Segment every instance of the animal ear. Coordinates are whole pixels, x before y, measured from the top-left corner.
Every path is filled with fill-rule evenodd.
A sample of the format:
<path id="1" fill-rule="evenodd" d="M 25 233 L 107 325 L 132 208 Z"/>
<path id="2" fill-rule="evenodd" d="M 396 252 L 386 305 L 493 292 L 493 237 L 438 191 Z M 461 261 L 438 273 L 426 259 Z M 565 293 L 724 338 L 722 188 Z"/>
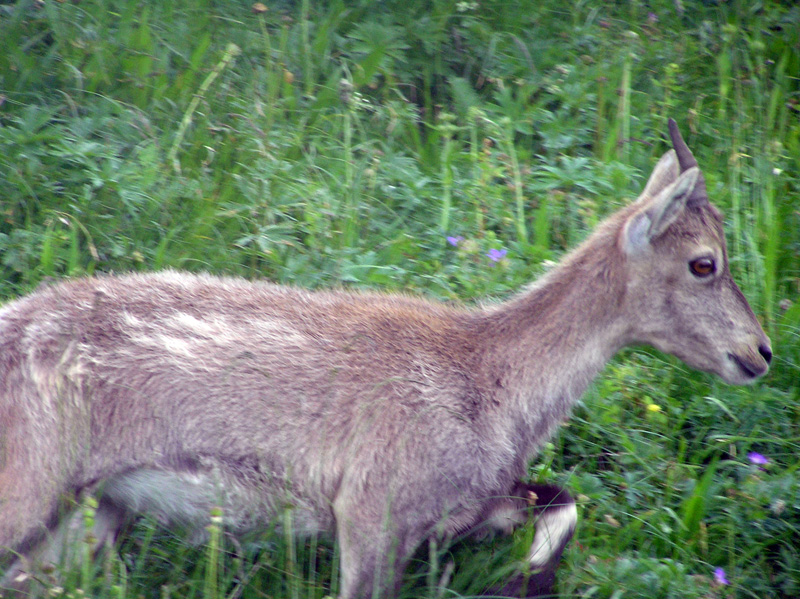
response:
<path id="1" fill-rule="evenodd" d="M 678 217 L 684 209 L 697 183 L 700 174 L 698 167 L 692 167 L 684 172 L 673 182 L 661 190 L 655 198 L 649 200 L 643 198 L 642 202 L 644 206 L 630 217 L 623 226 L 622 243 L 625 253 L 634 254 L 642 251 L 650 244 L 652 240 L 660 236 Z"/>
<path id="2" fill-rule="evenodd" d="M 663 155 L 654 168 L 642 193 L 639 197 L 638 202 L 644 202 L 659 194 L 666 186 L 674 182 L 678 177 L 680 173 L 675 150 L 670 150 Z"/>

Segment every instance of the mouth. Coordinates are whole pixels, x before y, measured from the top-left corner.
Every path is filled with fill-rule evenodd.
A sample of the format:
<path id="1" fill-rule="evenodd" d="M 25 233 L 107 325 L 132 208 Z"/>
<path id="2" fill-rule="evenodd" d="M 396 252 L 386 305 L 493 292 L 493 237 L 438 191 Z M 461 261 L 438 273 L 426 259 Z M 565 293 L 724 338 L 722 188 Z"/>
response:
<path id="1" fill-rule="evenodd" d="M 727 356 L 747 378 L 754 379 L 759 377 L 766 373 L 768 366 L 765 364 L 756 364 L 740 357 L 732 353 L 728 353 Z"/>

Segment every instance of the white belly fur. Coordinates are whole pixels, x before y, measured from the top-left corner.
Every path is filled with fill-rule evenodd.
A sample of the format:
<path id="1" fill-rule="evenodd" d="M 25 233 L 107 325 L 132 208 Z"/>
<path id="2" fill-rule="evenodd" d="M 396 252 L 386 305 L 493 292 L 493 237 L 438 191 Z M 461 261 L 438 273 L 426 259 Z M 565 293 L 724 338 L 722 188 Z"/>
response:
<path id="1" fill-rule="evenodd" d="M 276 497 L 270 497 L 265 489 L 253 489 L 223 475 L 215 469 L 190 472 L 156 468 L 141 468 L 114 477 L 105 482 L 102 496 L 132 514 L 148 514 L 164 525 L 186 527 L 192 540 L 199 542 L 204 539 L 213 507 L 221 508 L 224 525 L 230 530 L 241 533 L 275 526 L 291 521 L 294 534 L 303 536 L 317 534 L 330 529 L 332 523 L 326 516 L 308 507 L 307 503 L 297 498 L 283 497 L 278 502 Z M 286 509 L 291 509 L 292 515 L 288 521 L 283 515 Z"/>

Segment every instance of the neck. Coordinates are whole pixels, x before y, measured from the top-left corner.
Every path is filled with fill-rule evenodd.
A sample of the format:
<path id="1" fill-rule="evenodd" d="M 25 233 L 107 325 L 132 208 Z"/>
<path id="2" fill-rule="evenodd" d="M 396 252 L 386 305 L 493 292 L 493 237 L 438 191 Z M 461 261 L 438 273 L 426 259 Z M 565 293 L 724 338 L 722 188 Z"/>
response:
<path id="1" fill-rule="evenodd" d="M 496 391 L 497 412 L 506 427 L 512 426 L 522 438 L 516 441 L 527 460 L 568 415 L 573 405 L 610 358 L 624 345 L 626 324 L 621 311 L 625 293 L 623 259 L 617 248 L 614 225 L 609 223 L 578 248 L 529 290 L 514 299 L 483 314 L 483 332 L 488 350 L 482 358 L 482 371 L 487 387 Z"/>

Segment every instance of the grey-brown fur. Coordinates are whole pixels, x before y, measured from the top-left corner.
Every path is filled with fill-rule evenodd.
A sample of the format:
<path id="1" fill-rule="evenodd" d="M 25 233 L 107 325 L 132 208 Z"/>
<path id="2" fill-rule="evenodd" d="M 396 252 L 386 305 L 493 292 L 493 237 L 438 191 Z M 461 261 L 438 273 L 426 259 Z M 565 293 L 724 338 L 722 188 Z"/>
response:
<path id="1" fill-rule="evenodd" d="M 294 525 L 299 532 L 335 531 L 341 548 L 341 598 L 371 595 L 376 571 L 380 585 L 391 590 L 416 546 L 429 535 L 457 534 L 509 515 L 510 526 L 522 519 L 529 504 L 562 528 L 544 560 L 530 559 L 543 576 L 526 587 L 521 576 L 499 592 L 534 595 L 549 592 L 554 568 L 574 526 L 574 505 L 568 494 L 520 483 L 530 462 L 607 360 L 624 345 L 647 342 L 732 383 L 748 383 L 768 370 L 769 342 L 729 273 L 720 215 L 706 200 L 687 203 L 700 178 L 696 167 L 680 168 L 671 150 L 659 163 L 639 200 L 605 220 L 592 236 L 531 288 L 503 304 L 473 309 L 454 308 L 423 299 L 374 293 L 312 292 L 269 284 L 172 272 L 76 279 L 47 286 L 0 309 L 0 548 L 28 551 L 31 561 L 57 561 L 60 541 L 79 523 L 74 515 L 55 528 L 58 505 L 83 490 L 103 489 L 96 533 L 100 544 L 113 539 L 125 515 L 144 511 L 203 530 L 212 506 L 222 505 L 225 523 L 233 532 L 258 529 L 292 504 Z M 689 263 L 702 255 L 716 260 L 717 272 L 706 278 L 691 273 Z M 4 582 L 11 585 L 28 565 L 26 559 L 16 564 Z M 536 502 L 538 494 L 559 499 L 560 509 Z"/>

